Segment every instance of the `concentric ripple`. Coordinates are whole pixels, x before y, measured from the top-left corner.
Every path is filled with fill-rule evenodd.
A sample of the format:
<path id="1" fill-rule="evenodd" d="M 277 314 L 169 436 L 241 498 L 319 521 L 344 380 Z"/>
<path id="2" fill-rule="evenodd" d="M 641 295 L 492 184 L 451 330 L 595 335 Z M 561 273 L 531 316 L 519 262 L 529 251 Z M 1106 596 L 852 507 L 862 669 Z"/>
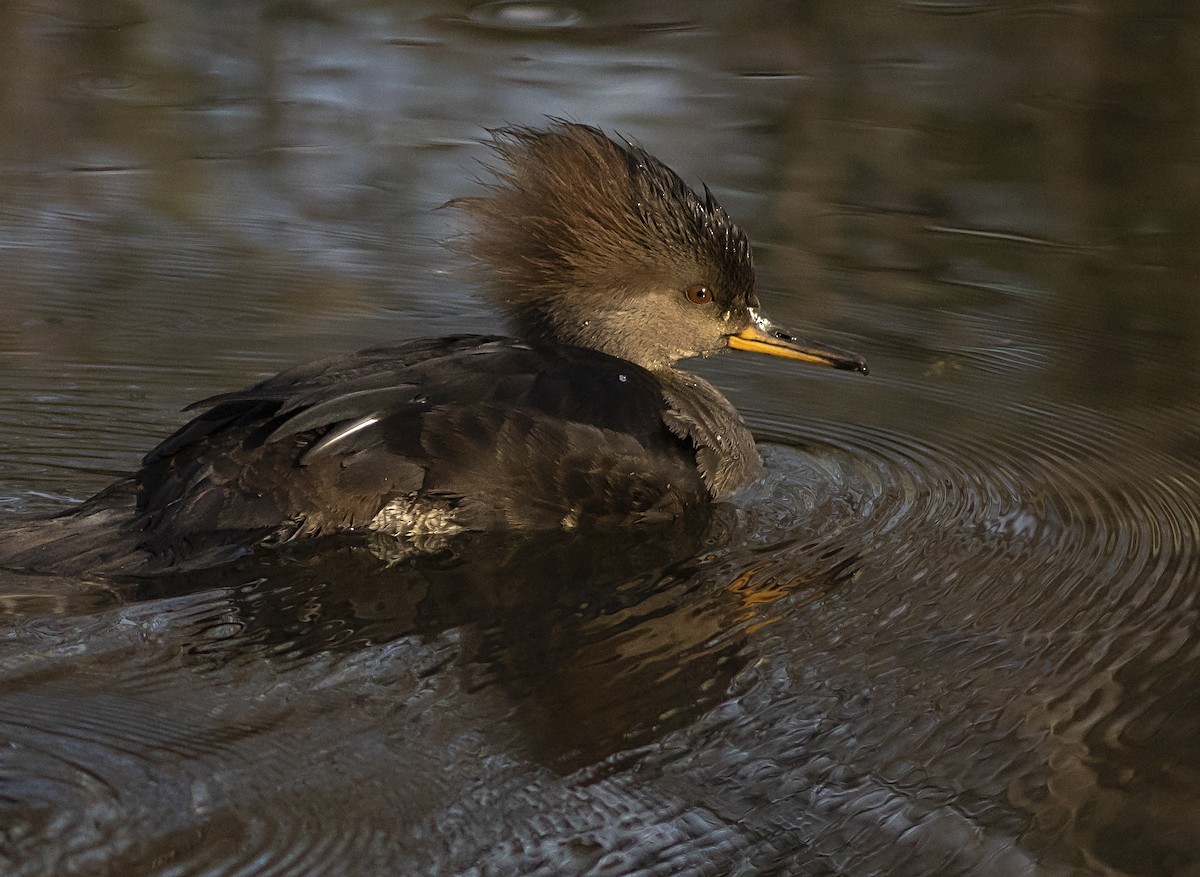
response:
<path id="1" fill-rule="evenodd" d="M 822 436 L 805 459 L 776 447 L 768 452 L 774 474 L 751 500 L 760 503 L 772 485 L 785 484 L 792 493 L 775 499 L 795 507 L 824 506 L 824 513 L 804 522 L 826 537 L 810 541 L 807 553 L 819 554 L 834 543 L 867 557 L 885 547 L 892 577 L 919 577 L 931 598 L 948 588 L 961 599 L 964 579 L 994 610 L 986 613 L 992 621 L 1018 625 L 1023 632 L 1062 632 L 1064 625 L 1093 631 L 1098 623 L 1108 629 L 1190 601 L 1179 589 L 1194 581 L 1200 537 L 1200 478 L 1193 462 L 1158 444 L 1158 435 L 1086 409 L 1061 406 L 1048 410 L 1023 405 L 1018 412 L 1001 411 L 938 443 L 874 425 L 870 430 L 826 421 L 805 421 L 802 433 Z M 754 517 L 769 530 L 772 518 L 786 521 L 786 514 L 775 508 Z M 1196 412 L 1181 409 L 1175 415 L 1181 423 L 1195 422 Z M 1037 601 L 1020 597 L 1032 582 L 1038 589 Z M 947 562 L 942 577 L 936 574 L 939 553 Z M 1025 424 L 1019 433 L 1012 430 L 1013 422 Z"/>
<path id="2" fill-rule="evenodd" d="M 803 448 L 768 447 L 768 477 L 741 499 L 741 523 L 770 547 L 764 577 L 817 578 L 824 570 L 842 583 L 818 596 L 786 597 L 761 609 L 783 642 L 805 644 L 771 663 L 792 673 L 768 701 L 775 717 L 748 712 L 724 732 L 785 771 L 790 759 L 777 753 L 798 715 L 815 723 L 800 738 L 818 747 L 830 764 L 807 777 L 798 807 L 815 807 L 818 788 L 829 794 L 821 829 L 789 829 L 832 850 L 844 832 L 874 832 L 879 848 L 857 848 L 856 861 L 894 868 L 888 837 L 864 800 L 885 800 L 899 787 L 946 799 L 976 814 L 971 831 L 988 841 L 968 854 L 936 840 L 943 818 L 914 800 L 888 803 L 907 832 L 945 860 L 970 862 L 993 856 L 1021 869 L 1015 820 L 1033 819 L 1039 844 L 1093 863 L 1108 856 L 1116 824 L 1147 807 L 1187 807 L 1154 785 L 1161 771 L 1182 769 L 1200 777 L 1190 740 L 1200 729 L 1200 700 L 1185 680 L 1200 678 L 1200 656 L 1195 642 L 1200 556 L 1200 471 L 1181 440 L 1200 420 L 1194 406 L 1119 416 L 1071 405 L 995 405 L 946 431 L 853 426 L 813 419 L 791 427 L 793 436 L 821 436 Z M 1200 851 L 1190 842 L 1167 835 L 1144 843 L 1154 861 L 1180 861 Z M 766 434 L 786 437 L 788 424 L 764 418 Z M 820 691 L 854 692 L 848 701 L 828 700 Z M 755 740 L 772 734 L 777 745 L 765 748 Z"/>

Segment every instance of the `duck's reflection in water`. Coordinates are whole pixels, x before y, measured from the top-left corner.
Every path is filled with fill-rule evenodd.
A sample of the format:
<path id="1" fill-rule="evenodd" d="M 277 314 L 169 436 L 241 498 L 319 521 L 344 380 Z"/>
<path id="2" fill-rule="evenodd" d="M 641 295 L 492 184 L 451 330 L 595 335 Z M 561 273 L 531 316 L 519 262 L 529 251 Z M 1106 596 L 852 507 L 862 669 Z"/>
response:
<path id="1" fill-rule="evenodd" d="M 795 592 L 820 593 L 846 577 L 845 569 L 810 580 L 794 576 L 786 581 L 726 562 L 717 543 L 722 528 L 706 518 L 677 525 L 619 533 L 553 534 L 530 537 L 477 536 L 411 555 L 396 552 L 394 543 L 340 537 L 284 550 L 264 551 L 218 570 L 114 583 L 126 600 L 152 600 L 205 592 L 224 605 L 195 619 L 180 643 L 194 664 L 268 661 L 283 671 L 325 655 L 344 656 L 406 637 L 432 638 L 454 633 L 453 670 L 473 692 L 489 687 L 512 704 L 511 716 L 523 730 L 522 754 L 558 771 L 570 771 L 648 744 L 685 725 L 728 694 L 732 678 L 747 659 L 746 634 L 771 621 L 770 603 Z"/>

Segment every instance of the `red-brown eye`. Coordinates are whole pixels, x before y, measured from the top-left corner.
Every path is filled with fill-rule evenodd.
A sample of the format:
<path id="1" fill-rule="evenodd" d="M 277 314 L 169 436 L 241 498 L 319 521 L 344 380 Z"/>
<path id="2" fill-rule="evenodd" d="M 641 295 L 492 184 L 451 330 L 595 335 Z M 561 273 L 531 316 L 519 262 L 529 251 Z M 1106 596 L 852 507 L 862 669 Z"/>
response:
<path id="1" fill-rule="evenodd" d="M 688 300 L 694 304 L 705 304 L 712 301 L 712 294 L 710 290 L 707 286 L 701 284 L 697 284 L 688 288 L 685 293 Z"/>

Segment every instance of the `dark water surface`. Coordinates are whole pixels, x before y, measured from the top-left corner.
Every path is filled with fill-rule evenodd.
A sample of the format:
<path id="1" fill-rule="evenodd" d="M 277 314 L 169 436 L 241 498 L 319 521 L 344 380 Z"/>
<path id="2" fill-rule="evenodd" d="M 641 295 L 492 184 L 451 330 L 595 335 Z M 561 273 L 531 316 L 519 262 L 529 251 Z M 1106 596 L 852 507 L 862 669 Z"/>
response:
<path id="1" fill-rule="evenodd" d="M 563 115 L 632 135 L 691 180 L 705 179 L 755 240 L 762 299 L 775 318 L 869 357 L 870 379 L 744 356 L 696 364 L 734 399 L 763 445 L 767 474 L 700 529 L 597 538 L 474 541 L 435 556 L 400 558 L 385 545 L 334 544 L 261 557 L 186 579 L 107 582 L 0 573 L 0 873 L 16 875 L 718 875 L 1013 874 L 1200 875 L 1200 304 L 1200 19 L 1192 4 L 936 2 L 510 4 L 18 0 L 0 6 L 0 507 L 9 520 L 75 503 L 134 466 L 195 397 L 242 386 L 296 361 L 406 336 L 496 329 L 443 248 L 449 218 L 435 206 L 470 189 L 482 127 Z"/>

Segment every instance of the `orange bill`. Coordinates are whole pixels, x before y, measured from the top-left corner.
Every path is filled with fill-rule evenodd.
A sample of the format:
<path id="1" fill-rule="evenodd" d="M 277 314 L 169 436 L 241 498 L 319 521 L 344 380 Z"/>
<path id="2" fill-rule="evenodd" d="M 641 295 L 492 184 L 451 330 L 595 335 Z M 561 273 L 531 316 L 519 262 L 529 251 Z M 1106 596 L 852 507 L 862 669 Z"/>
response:
<path id="1" fill-rule="evenodd" d="M 868 367 L 865 359 L 854 354 L 832 348 L 817 345 L 801 339 L 781 329 L 751 309 L 752 323 L 744 329 L 728 337 L 728 346 L 734 349 L 776 356 L 844 370 L 850 370 L 868 374 Z"/>

